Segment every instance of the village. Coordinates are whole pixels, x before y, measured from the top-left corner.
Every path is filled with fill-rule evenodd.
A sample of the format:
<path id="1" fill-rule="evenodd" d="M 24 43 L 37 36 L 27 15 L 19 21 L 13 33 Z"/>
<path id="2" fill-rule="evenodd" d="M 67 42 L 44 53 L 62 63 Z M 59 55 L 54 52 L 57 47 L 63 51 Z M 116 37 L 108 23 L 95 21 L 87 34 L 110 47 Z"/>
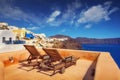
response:
<path id="1" fill-rule="evenodd" d="M 3 22 L 0 22 L 0 51 L 3 52 L 14 50 L 18 50 L 23 49 L 23 44 L 33 45 L 37 47 L 52 48 L 54 44 L 54 42 L 59 41 L 64 41 L 68 39 L 66 38 L 50 38 L 46 37 L 46 35 L 44 33 L 36 34 L 31 31 L 26 29 L 27 28 L 19 28 L 15 26 L 11 26 L 7 23 Z"/>

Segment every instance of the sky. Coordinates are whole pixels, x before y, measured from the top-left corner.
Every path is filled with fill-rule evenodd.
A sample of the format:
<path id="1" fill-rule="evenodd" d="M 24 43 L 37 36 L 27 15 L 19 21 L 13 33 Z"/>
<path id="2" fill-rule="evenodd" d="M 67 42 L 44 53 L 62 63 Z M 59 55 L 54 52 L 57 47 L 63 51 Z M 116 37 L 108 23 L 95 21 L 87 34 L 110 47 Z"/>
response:
<path id="1" fill-rule="evenodd" d="M 57 34 L 61 34 L 70 36 L 74 38 L 79 37 L 98 38 L 120 38 L 120 0 L 0 0 L 0 22 L 6 22 L 10 25 L 12 26 L 16 26 L 20 28 L 25 28 L 37 34 L 44 33 L 48 36 L 52 36 Z"/>

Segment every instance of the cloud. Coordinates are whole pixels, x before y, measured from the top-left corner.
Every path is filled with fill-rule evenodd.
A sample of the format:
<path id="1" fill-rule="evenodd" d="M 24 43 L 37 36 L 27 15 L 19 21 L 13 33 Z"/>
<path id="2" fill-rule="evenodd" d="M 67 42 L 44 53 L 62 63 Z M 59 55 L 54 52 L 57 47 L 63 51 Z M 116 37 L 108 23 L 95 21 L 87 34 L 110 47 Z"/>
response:
<path id="1" fill-rule="evenodd" d="M 47 21 L 47 23 L 52 22 L 56 19 L 56 17 L 60 15 L 61 13 L 62 12 L 57 10 L 53 12 L 50 16 Z"/>
<path id="2" fill-rule="evenodd" d="M 112 3 L 113 2 L 105 2 L 104 5 L 101 5 L 93 6 L 87 10 L 83 11 L 80 13 L 80 18 L 76 21 L 79 23 L 95 23 L 99 22 L 103 20 L 107 21 L 111 19 L 110 17 L 110 13 L 111 14 L 119 9 L 115 7 L 111 9 L 110 8 L 110 7 Z"/>
<path id="3" fill-rule="evenodd" d="M 58 16 L 58 14 L 59 16 L 61 12 L 57 10 L 53 12 L 51 16 L 51 17 L 55 17 L 54 18 Z"/>
<path id="4" fill-rule="evenodd" d="M 67 5 L 67 10 L 66 8 L 62 16 L 62 20 L 65 22 L 69 22 L 68 21 L 73 24 L 74 22 L 74 20 L 77 16 L 76 17 L 77 13 L 76 14 L 77 10 L 78 9 L 83 5 L 77 0 L 74 1 L 76 2 L 72 2 L 72 3 Z"/>
<path id="5" fill-rule="evenodd" d="M 17 6 L 15 6 L 14 1 L 16 0 L 0 0 L 0 17 L 9 18 L 14 20 L 23 21 L 29 24 L 33 23 L 32 24 L 32 26 L 41 26 L 39 27 L 55 26 L 55 27 L 60 26 L 63 24 L 65 26 L 80 26 L 80 24 L 84 24 L 86 25 L 85 28 L 91 28 L 94 23 L 97 23 L 101 21 L 107 21 L 111 19 L 110 15 L 117 11 L 120 8 L 116 7 L 112 7 L 112 2 L 110 1 L 105 2 L 105 3 L 94 6 L 91 7 L 86 10 L 84 9 L 83 11 L 81 7 L 82 5 L 79 0 L 75 0 L 72 2 L 63 7 L 62 6 L 62 10 L 57 9 L 54 11 L 49 15 L 47 15 L 41 13 L 36 15 L 34 12 L 29 12 L 29 13 L 25 11 L 21 8 Z M 29 29 L 33 30 L 38 27 L 30 27 Z M 87 24 L 91 24 L 91 26 L 89 25 Z M 40 15 L 42 14 L 42 16 Z"/>
<path id="6" fill-rule="evenodd" d="M 20 8 L 16 6 L 14 6 L 13 2 L 14 4 L 14 0 L 0 0 L 0 15 L 5 18 L 9 18 L 15 20 L 21 21 L 25 21 L 25 22 L 29 23 L 33 22 L 34 24 L 41 25 L 41 23 L 45 20 L 42 20 L 37 16 L 33 13 L 28 13 L 23 10 Z"/>
<path id="7" fill-rule="evenodd" d="M 86 30 L 87 29 L 90 29 L 92 26 L 92 24 L 89 24 L 85 25 Z"/>
<path id="8" fill-rule="evenodd" d="M 57 20 L 49 23 L 47 24 L 54 27 L 56 27 L 60 26 L 63 22 L 58 20 Z"/>
<path id="9" fill-rule="evenodd" d="M 107 10 L 111 7 L 112 1 L 108 1 L 103 4 L 103 5 L 106 10 Z"/>
<path id="10" fill-rule="evenodd" d="M 60 11 L 59 12 L 58 11 L 55 13 L 55 11 L 50 15 L 50 17 L 48 18 L 47 22 L 50 26 L 55 26 L 56 27 L 61 25 L 64 24 L 64 25 L 70 25 L 75 23 L 75 20 L 77 18 L 77 13 L 76 12 L 81 7 L 81 3 L 78 0 L 75 0 L 75 1 L 69 4 L 67 4 L 66 8 L 63 9 L 62 11 Z M 59 18 L 56 19 L 57 16 L 61 15 Z M 59 13 L 59 14 L 58 14 Z M 56 14 L 56 15 L 55 14 Z M 55 16 L 54 15 L 55 15 Z"/>
<path id="11" fill-rule="evenodd" d="M 32 30 L 36 30 L 40 28 L 38 27 L 35 26 L 31 27 L 27 28 L 27 29 Z"/>
<path id="12" fill-rule="evenodd" d="M 109 20 L 108 11 L 104 10 L 104 8 L 100 5 L 96 6 L 94 6 L 90 8 L 86 11 L 81 14 L 82 18 L 81 16 L 78 20 L 78 23 L 82 23 L 93 22 L 98 22 L 102 20 L 102 19 Z"/>
<path id="13" fill-rule="evenodd" d="M 114 12 L 118 11 L 120 9 L 117 7 L 115 7 L 109 11 L 109 15 L 113 13 Z"/>

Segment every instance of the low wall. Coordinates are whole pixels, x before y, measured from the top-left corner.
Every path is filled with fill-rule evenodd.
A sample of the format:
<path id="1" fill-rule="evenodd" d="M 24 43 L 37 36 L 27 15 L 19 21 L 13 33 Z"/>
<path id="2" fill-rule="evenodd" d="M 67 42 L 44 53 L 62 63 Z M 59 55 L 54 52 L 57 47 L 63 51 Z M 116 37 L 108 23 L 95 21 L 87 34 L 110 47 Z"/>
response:
<path id="1" fill-rule="evenodd" d="M 9 59 L 11 57 L 17 58 L 17 59 L 21 60 L 27 57 L 28 57 L 29 54 L 27 50 L 21 50 L 19 51 L 15 51 L 3 53 L 0 53 L 0 61 L 4 61 Z"/>
<path id="2" fill-rule="evenodd" d="M 3 62 L 0 61 L 0 80 L 4 80 L 4 66 Z"/>
<path id="3" fill-rule="evenodd" d="M 94 80 L 120 80 L 119 69 L 117 65 L 110 54 L 110 53 L 105 52 L 101 52 L 97 60 L 95 74 L 95 76 Z"/>
<path id="4" fill-rule="evenodd" d="M 58 52 L 64 56 L 72 55 L 76 57 L 81 57 L 79 58 L 83 59 L 94 60 L 92 61 L 96 60 L 96 59 L 99 55 L 100 52 L 90 51 L 78 50 L 64 49 L 57 49 Z"/>
<path id="5" fill-rule="evenodd" d="M 15 51 L 3 53 L 0 53 L 0 62 L 1 60 L 4 64 L 6 66 L 18 63 L 19 61 L 26 60 L 30 54 L 27 50 L 21 50 L 19 51 Z M 41 54 L 45 54 L 45 53 L 40 47 L 38 50 Z M 12 57 L 14 61 L 12 62 L 9 61 L 9 57 L 10 59 Z"/>
<path id="6" fill-rule="evenodd" d="M 87 59 L 91 60 L 95 60 L 99 54 L 99 52 L 88 51 L 78 50 L 63 49 L 62 49 L 56 49 L 61 55 L 66 56 L 73 55 L 73 56 Z M 19 61 L 27 59 L 29 55 L 29 52 L 26 50 L 22 50 L 18 51 L 15 51 L 3 53 L 0 53 L 0 61 L 4 61 L 2 62 L 9 60 L 10 57 L 12 57 L 17 61 Z M 41 54 L 45 54 L 45 53 L 40 47 L 38 50 Z"/>

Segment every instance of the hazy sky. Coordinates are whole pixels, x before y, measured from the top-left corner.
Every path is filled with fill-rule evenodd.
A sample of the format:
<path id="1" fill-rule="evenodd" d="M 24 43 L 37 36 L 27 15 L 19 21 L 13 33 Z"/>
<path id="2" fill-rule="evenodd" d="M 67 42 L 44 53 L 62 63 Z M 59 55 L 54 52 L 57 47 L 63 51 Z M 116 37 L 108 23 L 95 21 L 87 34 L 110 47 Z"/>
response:
<path id="1" fill-rule="evenodd" d="M 21 28 L 24 27 L 30 30 L 35 33 L 44 33 L 48 36 L 59 34 L 70 35 L 68 36 L 75 37 L 81 37 L 100 38 L 111 38 L 120 37 L 120 0 L 76 0 L 0 0 L 0 22 L 6 22 L 10 25 L 17 26 Z"/>

